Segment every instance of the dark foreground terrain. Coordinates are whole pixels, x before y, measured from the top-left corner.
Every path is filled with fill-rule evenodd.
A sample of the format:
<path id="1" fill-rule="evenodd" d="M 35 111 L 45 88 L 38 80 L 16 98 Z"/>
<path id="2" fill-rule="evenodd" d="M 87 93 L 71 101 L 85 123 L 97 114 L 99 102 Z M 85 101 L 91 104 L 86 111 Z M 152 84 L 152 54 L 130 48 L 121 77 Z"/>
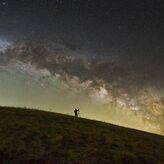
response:
<path id="1" fill-rule="evenodd" d="M 70 116 L 59 114 L 27 109 L 0 107 L 0 163 L 64 163 L 87 164 L 85 163 L 93 164 L 100 163 L 98 164 L 108 163 L 114 164 L 125 163 L 129 164 L 142 163 L 150 163 L 164 164 L 164 137 L 157 135 L 121 127 L 96 121 L 86 120 L 88 119 L 75 118 Z"/>

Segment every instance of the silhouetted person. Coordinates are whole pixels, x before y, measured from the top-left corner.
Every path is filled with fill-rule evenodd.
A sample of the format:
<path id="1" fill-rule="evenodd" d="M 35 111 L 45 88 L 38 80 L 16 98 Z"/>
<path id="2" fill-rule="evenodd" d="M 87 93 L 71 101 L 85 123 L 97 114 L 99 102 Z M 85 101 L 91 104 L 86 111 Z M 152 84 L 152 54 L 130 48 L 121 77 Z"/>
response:
<path id="1" fill-rule="evenodd" d="M 78 116 L 79 109 L 74 108 L 76 109 L 74 111 L 75 117 L 79 117 Z"/>

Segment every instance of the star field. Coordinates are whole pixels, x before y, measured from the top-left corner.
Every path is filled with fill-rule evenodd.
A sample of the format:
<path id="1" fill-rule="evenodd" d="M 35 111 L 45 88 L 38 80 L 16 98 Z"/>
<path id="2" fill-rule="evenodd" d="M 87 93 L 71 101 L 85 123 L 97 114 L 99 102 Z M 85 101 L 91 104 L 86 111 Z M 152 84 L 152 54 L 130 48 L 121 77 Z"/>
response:
<path id="1" fill-rule="evenodd" d="M 75 105 L 83 109 L 83 115 L 87 117 L 115 123 L 121 125 L 157 133 L 164 134 L 164 107 L 164 45 L 164 2 L 160 0 L 68 0 L 0 0 L 0 88 L 1 92 L 0 97 L 0 105 L 21 106 L 34 107 L 48 110 L 55 106 L 52 111 L 63 113 L 71 112 Z"/>

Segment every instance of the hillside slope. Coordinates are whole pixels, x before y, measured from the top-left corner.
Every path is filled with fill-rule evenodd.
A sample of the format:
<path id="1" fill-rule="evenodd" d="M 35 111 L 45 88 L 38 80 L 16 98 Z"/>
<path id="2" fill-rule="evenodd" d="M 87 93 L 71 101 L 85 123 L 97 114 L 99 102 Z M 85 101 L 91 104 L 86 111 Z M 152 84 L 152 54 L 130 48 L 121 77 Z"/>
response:
<path id="1" fill-rule="evenodd" d="M 0 163 L 95 163 L 93 164 L 100 163 L 134 163 L 164 163 L 164 137 L 157 135 L 117 126 L 101 122 L 78 118 L 65 115 L 40 111 L 27 109 L 0 107 Z"/>

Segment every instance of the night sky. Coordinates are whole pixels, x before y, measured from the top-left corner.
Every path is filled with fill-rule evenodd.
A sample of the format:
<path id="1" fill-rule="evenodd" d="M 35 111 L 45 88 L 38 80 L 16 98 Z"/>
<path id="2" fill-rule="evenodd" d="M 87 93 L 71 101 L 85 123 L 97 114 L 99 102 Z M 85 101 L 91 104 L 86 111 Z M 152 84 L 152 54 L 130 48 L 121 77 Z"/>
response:
<path id="1" fill-rule="evenodd" d="M 157 133 L 164 134 L 164 32 L 164 2 L 161 0 L 0 0 L 0 87 L 1 91 L 0 96 L 0 105 L 31 107 L 68 114 L 72 114 L 73 109 L 76 107 L 81 109 L 83 117 L 92 118 L 121 125 Z"/>
<path id="2" fill-rule="evenodd" d="M 163 54 L 164 50 L 163 47 L 164 37 L 164 3 L 160 0 L 127 0 L 125 1 L 115 0 L 116 1 L 106 0 L 101 1 L 99 0 L 37 0 L 33 1 L 31 0 L 1 0 L 0 13 L 0 34 L 10 37 L 21 37 L 41 36 L 53 39 L 55 38 L 67 40 L 69 42 L 71 41 L 95 50 L 107 52 L 111 54 L 137 54 L 152 54 L 154 53 Z"/>

